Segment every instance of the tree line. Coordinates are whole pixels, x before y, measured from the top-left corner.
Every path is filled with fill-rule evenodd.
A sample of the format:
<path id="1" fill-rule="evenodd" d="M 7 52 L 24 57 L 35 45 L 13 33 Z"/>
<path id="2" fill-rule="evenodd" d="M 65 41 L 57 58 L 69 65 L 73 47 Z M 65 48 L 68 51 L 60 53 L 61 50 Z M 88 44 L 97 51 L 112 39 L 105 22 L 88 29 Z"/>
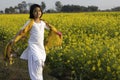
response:
<path id="1" fill-rule="evenodd" d="M 41 2 L 41 4 L 40 4 L 43 11 L 44 12 L 48 13 L 63 12 L 87 12 L 102 11 L 120 11 L 120 7 L 116 7 L 111 9 L 101 10 L 99 10 L 98 6 L 92 6 L 94 5 L 86 7 L 85 6 L 75 5 L 61 5 L 63 4 L 59 1 L 56 1 L 55 4 L 55 10 L 53 9 L 44 10 L 46 9 L 46 5 L 45 2 Z M 4 8 L 6 9 L 4 11 L 0 11 L 0 13 L 8 13 L 6 14 L 11 13 L 29 13 L 29 10 L 30 6 L 34 3 L 26 3 L 26 1 L 23 1 L 17 5 L 13 7 L 12 6 L 8 8 Z"/>
<path id="2" fill-rule="evenodd" d="M 9 8 L 5 8 L 4 12 L 8 14 L 9 13 L 29 13 L 29 10 L 30 6 L 34 3 L 26 3 L 26 1 L 22 1 L 22 2 L 15 6 L 14 7 L 10 6 Z M 43 11 L 46 7 L 45 3 L 43 2 L 41 2 L 41 7 Z M 3 11 L 0 11 L 0 13 L 3 13 Z"/>

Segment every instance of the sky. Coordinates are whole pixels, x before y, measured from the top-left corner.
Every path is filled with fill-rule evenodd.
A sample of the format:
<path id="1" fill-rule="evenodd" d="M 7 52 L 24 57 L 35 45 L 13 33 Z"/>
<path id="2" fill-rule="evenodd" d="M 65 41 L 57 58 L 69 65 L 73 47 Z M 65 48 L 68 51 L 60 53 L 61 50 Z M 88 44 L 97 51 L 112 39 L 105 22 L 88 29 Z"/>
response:
<path id="1" fill-rule="evenodd" d="M 45 2 L 46 6 L 46 9 L 55 9 L 55 2 L 58 1 L 59 1 L 64 5 L 70 4 L 71 5 L 72 4 L 77 5 L 84 6 L 88 7 L 87 6 L 95 5 L 93 6 L 99 6 L 97 7 L 101 10 L 110 9 L 115 7 L 120 6 L 120 0 L 0 0 L 0 10 L 4 10 L 5 8 L 9 8 L 11 5 L 13 7 L 19 5 L 17 4 L 23 2 L 21 1 L 26 1 L 28 3 L 34 3 L 41 4 L 42 1 Z"/>

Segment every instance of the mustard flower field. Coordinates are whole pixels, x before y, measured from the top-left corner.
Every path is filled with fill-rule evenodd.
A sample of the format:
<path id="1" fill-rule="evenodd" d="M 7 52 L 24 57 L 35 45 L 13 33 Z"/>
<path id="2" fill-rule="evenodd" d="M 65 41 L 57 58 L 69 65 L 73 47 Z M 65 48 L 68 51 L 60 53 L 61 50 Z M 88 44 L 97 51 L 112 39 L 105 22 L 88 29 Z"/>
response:
<path id="1" fill-rule="evenodd" d="M 91 12 L 87 13 L 63 13 L 45 14 L 41 17 L 49 23 L 54 26 L 60 31 L 61 31 L 63 35 L 63 39 L 62 46 L 53 48 L 48 51 L 47 52 L 47 58 L 45 64 L 46 64 L 44 69 L 46 73 L 56 78 L 57 79 L 51 79 L 52 80 L 104 80 L 120 80 L 120 13 L 118 12 Z M 8 78 L 12 80 L 29 80 L 29 77 L 27 67 L 27 61 L 20 60 L 19 57 L 22 52 L 26 47 L 27 45 L 27 41 L 28 37 L 24 39 L 21 40 L 13 46 L 14 52 L 17 56 L 15 59 L 14 64 L 7 67 L 4 66 L 4 61 L 2 60 L 3 56 L 2 54 L 6 45 L 22 27 L 26 22 L 29 18 L 29 14 L 1 14 L 0 17 L 0 57 L 0 69 L 1 67 L 0 74 L 0 80 L 8 80 Z M 48 31 L 45 31 L 45 39 L 47 36 Z M 46 79 L 46 80 L 50 80 L 50 79 Z"/>

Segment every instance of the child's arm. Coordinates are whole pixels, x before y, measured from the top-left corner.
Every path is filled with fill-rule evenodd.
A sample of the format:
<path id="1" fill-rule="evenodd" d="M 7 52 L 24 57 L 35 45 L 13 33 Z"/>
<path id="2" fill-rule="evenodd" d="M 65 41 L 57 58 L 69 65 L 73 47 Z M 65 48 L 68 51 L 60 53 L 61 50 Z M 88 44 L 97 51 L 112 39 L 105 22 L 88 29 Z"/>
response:
<path id="1" fill-rule="evenodd" d="M 27 22 L 23 27 L 15 36 L 12 40 L 13 44 L 20 40 L 23 36 L 25 36 L 26 33 L 31 29 L 33 22 L 34 21 L 27 21 Z"/>
<path id="2" fill-rule="evenodd" d="M 62 33 L 58 31 L 55 27 L 49 24 L 45 21 L 44 20 L 45 26 L 45 28 L 49 29 L 50 31 L 46 40 L 45 44 L 45 48 L 48 52 L 49 50 L 49 49 L 56 46 L 57 48 L 57 46 L 61 46 L 62 42 Z"/>
<path id="3" fill-rule="evenodd" d="M 62 33 L 55 28 L 55 27 L 48 23 L 44 20 L 43 20 L 48 28 L 52 31 L 59 35 L 61 39 Z"/>
<path id="4" fill-rule="evenodd" d="M 26 33 L 31 29 L 33 22 L 33 20 L 29 21 L 23 26 L 23 27 L 15 36 L 10 42 L 6 45 L 4 53 L 4 58 L 5 60 L 9 60 L 10 62 L 11 53 L 11 49 L 13 45 L 14 44 L 18 41 L 24 36 L 25 36 Z"/>

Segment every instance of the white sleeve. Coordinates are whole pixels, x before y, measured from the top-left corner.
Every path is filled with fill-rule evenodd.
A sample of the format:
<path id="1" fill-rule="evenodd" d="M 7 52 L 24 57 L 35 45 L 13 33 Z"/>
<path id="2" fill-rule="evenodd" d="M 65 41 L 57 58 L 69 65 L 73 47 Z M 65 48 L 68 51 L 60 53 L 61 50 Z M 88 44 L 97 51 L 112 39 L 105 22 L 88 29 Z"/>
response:
<path id="1" fill-rule="evenodd" d="M 43 20 L 44 24 L 44 28 L 48 30 L 50 30 L 50 29 Z"/>

